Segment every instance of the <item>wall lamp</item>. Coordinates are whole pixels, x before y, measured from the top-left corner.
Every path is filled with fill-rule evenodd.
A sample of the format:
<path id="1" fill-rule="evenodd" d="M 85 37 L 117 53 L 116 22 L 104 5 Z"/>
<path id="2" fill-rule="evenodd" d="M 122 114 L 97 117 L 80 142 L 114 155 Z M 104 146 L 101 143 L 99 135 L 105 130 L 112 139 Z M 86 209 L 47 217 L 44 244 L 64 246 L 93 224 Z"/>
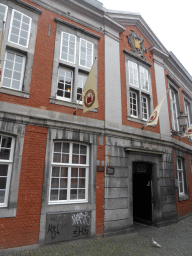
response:
<path id="1" fill-rule="evenodd" d="M 183 112 L 184 111 L 180 111 L 180 115 L 177 117 L 179 125 L 180 128 L 182 128 L 178 131 L 172 130 L 172 132 L 171 130 L 172 136 L 178 136 L 178 135 L 182 137 L 185 131 L 185 129 L 187 125 L 187 115 L 184 115 Z"/>

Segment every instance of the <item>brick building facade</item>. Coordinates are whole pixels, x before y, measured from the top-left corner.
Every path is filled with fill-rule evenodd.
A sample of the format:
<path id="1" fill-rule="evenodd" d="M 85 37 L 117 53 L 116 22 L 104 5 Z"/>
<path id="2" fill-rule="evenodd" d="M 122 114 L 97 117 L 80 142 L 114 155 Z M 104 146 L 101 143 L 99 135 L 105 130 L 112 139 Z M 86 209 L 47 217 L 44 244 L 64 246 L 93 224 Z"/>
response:
<path id="1" fill-rule="evenodd" d="M 132 231 L 135 220 L 151 225 L 160 226 L 174 222 L 192 212 L 192 180 L 191 175 L 192 153 L 192 141 L 190 137 L 183 138 L 177 133 L 180 129 L 177 118 L 181 110 L 187 115 L 187 128 L 191 122 L 192 78 L 173 54 L 167 51 L 148 26 L 140 15 L 106 10 L 99 1 L 85 0 L 74 1 L 16 0 L 0 0 L 0 30 L 4 30 L 2 49 L 2 86 L 0 90 L 0 243 L 0 249 L 40 243 L 44 244 L 97 235 L 109 235 Z M 96 78 L 99 108 L 83 113 L 82 104 L 78 102 L 95 57 Z M 168 89 L 169 90 L 163 104 L 157 125 L 142 128 L 152 112 Z"/>

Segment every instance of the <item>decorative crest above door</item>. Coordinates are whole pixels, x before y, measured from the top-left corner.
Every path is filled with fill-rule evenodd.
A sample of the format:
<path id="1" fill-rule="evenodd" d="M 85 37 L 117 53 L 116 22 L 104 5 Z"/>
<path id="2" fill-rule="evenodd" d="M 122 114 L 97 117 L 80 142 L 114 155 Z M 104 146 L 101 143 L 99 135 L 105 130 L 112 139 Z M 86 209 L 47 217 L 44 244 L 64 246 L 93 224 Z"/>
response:
<path id="1" fill-rule="evenodd" d="M 132 28 L 131 31 L 127 36 L 129 45 L 131 46 L 131 51 L 137 55 L 137 56 L 142 58 L 145 59 L 144 55 L 142 54 L 147 53 L 147 49 L 143 46 L 144 39 L 139 36 L 141 35 L 138 35 Z"/>

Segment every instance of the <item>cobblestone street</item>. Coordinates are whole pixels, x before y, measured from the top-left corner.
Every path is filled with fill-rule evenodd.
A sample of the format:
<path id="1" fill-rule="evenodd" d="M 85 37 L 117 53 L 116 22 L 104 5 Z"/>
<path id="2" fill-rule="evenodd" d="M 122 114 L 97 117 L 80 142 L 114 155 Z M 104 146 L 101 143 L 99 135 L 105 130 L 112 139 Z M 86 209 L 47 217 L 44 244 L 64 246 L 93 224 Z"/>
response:
<path id="1" fill-rule="evenodd" d="M 45 246 L 40 246 L 38 245 L 5 250 L 0 252 L 0 256 L 21 256 L 25 255 L 36 256 L 46 255 L 53 256 L 66 256 L 85 255 L 89 256 L 94 255 L 102 256 L 107 255 L 119 255 L 150 256 L 156 256 L 161 255 L 166 256 L 173 256 L 192 255 L 192 216 L 174 224 L 164 227 L 159 228 L 151 227 L 145 227 L 145 226 L 136 228 L 135 232 L 131 234 L 122 235 L 104 238 L 95 238 L 85 239 L 59 243 Z M 160 244 L 162 248 L 159 248 L 152 246 L 152 238 Z"/>

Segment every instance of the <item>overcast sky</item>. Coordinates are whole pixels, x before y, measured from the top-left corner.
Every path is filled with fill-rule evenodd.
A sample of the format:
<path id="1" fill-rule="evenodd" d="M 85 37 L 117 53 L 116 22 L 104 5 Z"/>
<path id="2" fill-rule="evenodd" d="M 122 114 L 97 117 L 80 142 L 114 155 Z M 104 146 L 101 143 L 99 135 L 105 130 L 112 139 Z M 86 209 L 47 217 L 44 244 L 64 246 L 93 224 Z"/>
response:
<path id="1" fill-rule="evenodd" d="M 189 73 L 192 77 L 192 28 L 191 30 L 192 22 L 192 0 L 185 0 L 181 1 L 177 0 L 163 0 L 159 1 L 149 0 L 100 0 L 105 8 L 110 9 L 131 12 L 135 12 L 140 14 L 153 32 L 165 47 L 168 51 L 172 51 L 177 58 Z"/>

